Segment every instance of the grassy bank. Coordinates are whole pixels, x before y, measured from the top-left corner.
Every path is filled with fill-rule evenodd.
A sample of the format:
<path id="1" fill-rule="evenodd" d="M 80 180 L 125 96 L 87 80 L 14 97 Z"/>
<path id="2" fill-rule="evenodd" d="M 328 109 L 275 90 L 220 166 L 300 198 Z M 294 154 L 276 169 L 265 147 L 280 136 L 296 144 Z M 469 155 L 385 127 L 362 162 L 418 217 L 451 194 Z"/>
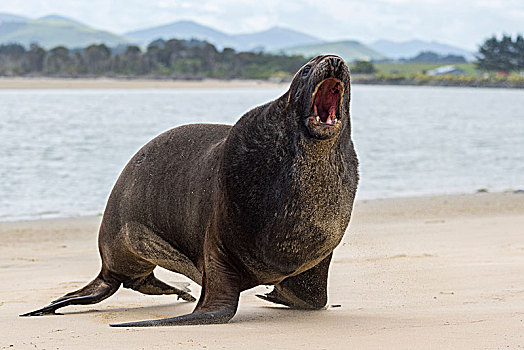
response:
<path id="1" fill-rule="evenodd" d="M 431 86 L 448 86 L 471 87 L 513 88 L 524 88 L 524 78 L 517 76 L 495 76 L 483 77 L 468 75 L 448 75 L 432 76 L 420 73 L 398 73 L 394 74 L 382 73 L 374 74 L 353 74 L 351 82 L 359 84 L 407 85 L 422 86 L 426 85 Z"/>
<path id="2" fill-rule="evenodd" d="M 415 62 L 413 63 L 373 63 L 377 73 L 386 74 L 411 74 L 418 73 L 422 74 L 428 71 L 449 64 L 439 63 L 435 63 Z M 474 63 L 454 63 L 451 64 L 464 71 L 464 75 L 476 76 L 477 72 L 476 67 Z"/>
<path id="3" fill-rule="evenodd" d="M 376 71 L 374 74 L 352 74 L 352 81 L 355 83 L 366 84 L 409 85 L 422 86 L 420 85 L 442 86 L 491 87 L 516 88 L 524 88 L 524 80 L 517 71 L 507 75 L 491 72 L 488 74 L 478 70 L 475 63 L 455 63 L 451 64 L 435 63 L 414 62 L 410 63 L 391 62 L 387 63 L 374 63 L 373 65 Z M 463 71 L 463 74 L 457 75 L 428 75 L 426 72 L 445 65 L 452 65 Z"/>

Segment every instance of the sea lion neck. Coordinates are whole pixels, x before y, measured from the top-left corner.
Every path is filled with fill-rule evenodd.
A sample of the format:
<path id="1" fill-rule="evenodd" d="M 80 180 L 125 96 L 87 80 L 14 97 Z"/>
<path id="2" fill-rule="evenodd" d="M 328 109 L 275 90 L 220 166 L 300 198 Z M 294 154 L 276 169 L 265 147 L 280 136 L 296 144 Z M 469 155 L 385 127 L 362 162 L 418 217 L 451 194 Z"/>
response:
<path id="1" fill-rule="evenodd" d="M 225 151 L 236 158 L 248 162 L 255 161 L 263 163 L 272 164 L 274 159 L 285 159 L 289 160 L 299 157 L 316 162 L 329 160 L 330 153 L 340 151 L 342 143 L 350 141 L 350 128 L 348 111 L 349 103 L 344 102 L 349 99 L 344 99 L 342 116 L 344 121 L 339 123 L 338 128 L 333 136 L 325 138 L 312 136 L 304 117 L 304 107 L 301 100 L 295 100 L 292 96 L 297 94 L 292 85 L 288 91 L 275 100 L 264 105 L 255 108 L 243 115 L 231 130 L 225 143 Z"/>
<path id="2" fill-rule="evenodd" d="M 301 113 L 293 103 L 287 103 L 286 93 L 280 98 L 267 104 L 255 108 L 244 115 L 230 131 L 223 146 L 223 161 L 222 166 L 224 190 L 230 200 L 237 203 L 236 208 L 244 208 L 246 217 L 258 217 L 257 213 L 251 211 L 270 198 L 274 203 L 281 202 L 280 196 L 285 189 L 291 188 L 295 191 L 306 192 L 311 188 L 311 181 L 302 178 L 316 179 L 340 179 L 340 172 L 346 165 L 348 154 L 344 154 L 344 142 L 351 144 L 349 133 L 345 130 L 334 137 L 327 139 L 311 138 L 305 126 Z M 276 206 L 284 206 L 283 202 Z"/>

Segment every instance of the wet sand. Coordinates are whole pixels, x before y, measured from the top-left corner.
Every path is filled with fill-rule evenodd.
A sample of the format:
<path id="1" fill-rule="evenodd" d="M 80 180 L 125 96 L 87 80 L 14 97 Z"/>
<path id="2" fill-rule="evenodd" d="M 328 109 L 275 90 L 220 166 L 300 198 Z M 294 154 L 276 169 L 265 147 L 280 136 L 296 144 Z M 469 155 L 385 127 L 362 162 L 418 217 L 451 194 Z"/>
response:
<path id="1" fill-rule="evenodd" d="M 296 311 L 273 305 L 256 298 L 254 294 L 266 291 L 264 285 L 242 293 L 238 313 L 229 324 L 221 325 L 129 329 L 108 327 L 110 323 L 176 316 L 191 311 L 195 304 L 176 300 L 174 296 L 145 296 L 131 290 L 121 289 L 112 297 L 96 305 L 66 307 L 63 316 L 21 318 L 17 315 L 40 307 L 65 293 L 80 287 L 97 275 L 100 264 L 96 244 L 97 230 L 101 218 L 93 217 L 0 223 L 0 262 L 2 282 L 0 286 L 0 348 L 5 349 L 91 349 L 95 348 L 158 349 L 162 348 L 221 349 L 241 348 L 260 349 L 386 349 L 524 349 L 524 194 L 504 193 L 478 194 L 358 201 L 351 224 L 342 244 L 336 249 L 329 280 L 329 308 L 319 311 Z M 186 281 L 185 277 L 160 269 L 157 276 L 169 283 Z M 190 287 L 196 296 L 199 292 L 199 287 L 192 283 Z"/>

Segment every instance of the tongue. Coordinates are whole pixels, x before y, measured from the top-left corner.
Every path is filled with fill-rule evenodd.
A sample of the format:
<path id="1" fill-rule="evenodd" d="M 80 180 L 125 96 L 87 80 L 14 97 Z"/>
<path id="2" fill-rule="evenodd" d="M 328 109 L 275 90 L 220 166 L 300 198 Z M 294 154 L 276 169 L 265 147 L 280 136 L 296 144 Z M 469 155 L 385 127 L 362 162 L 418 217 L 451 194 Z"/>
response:
<path id="1" fill-rule="evenodd" d="M 334 124 L 333 123 L 336 118 L 336 106 L 332 106 L 329 111 L 329 114 L 327 118 L 326 123 L 330 124 Z"/>

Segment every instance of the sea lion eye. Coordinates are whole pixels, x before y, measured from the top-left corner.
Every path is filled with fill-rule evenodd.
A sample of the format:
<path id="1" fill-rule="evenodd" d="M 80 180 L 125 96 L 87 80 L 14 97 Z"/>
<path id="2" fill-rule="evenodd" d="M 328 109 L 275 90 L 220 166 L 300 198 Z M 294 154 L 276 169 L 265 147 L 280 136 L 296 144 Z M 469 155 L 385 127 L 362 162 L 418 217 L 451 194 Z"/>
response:
<path id="1" fill-rule="evenodd" d="M 307 65 L 309 66 L 305 66 L 302 72 L 302 78 L 306 78 L 310 71 L 311 70 L 311 66 Z"/>

